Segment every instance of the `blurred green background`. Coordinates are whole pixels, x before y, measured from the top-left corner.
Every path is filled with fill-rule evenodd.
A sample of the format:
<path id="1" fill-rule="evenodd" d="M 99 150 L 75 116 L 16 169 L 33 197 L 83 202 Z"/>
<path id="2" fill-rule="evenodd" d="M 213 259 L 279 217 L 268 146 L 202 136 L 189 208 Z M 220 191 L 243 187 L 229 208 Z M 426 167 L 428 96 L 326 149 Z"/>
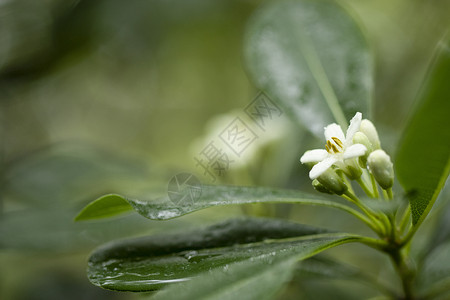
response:
<path id="1" fill-rule="evenodd" d="M 90 285 L 85 276 L 86 259 L 94 247 L 114 239 L 145 234 L 181 230 L 248 213 L 286 217 L 305 223 L 355 231 L 353 223 L 335 216 L 334 212 L 319 212 L 316 208 L 258 207 L 212 209 L 167 222 L 150 221 L 133 214 L 111 220 L 76 224 L 71 220 L 83 206 L 100 195 L 111 192 L 151 197 L 165 192 L 169 179 L 179 171 L 202 173 L 195 166 L 194 156 L 223 129 L 224 123 L 239 115 L 258 93 L 246 75 L 242 57 L 242 48 L 245 25 L 254 10 L 265 1 L 237 0 L 156 0 L 152 1 L 84 0 L 2 0 L 0 7 L 0 299 L 133 299 L 143 297 L 135 294 L 108 292 Z M 342 0 L 342 4 L 352 12 L 365 30 L 375 58 L 375 92 L 372 119 L 379 129 L 384 147 L 392 153 L 424 76 L 435 46 L 450 26 L 450 0 L 401 0 Z M 304 151 L 319 144 L 314 137 L 289 121 L 284 113 L 262 143 L 219 180 L 228 184 L 274 186 L 278 187 L 311 190 L 306 169 L 297 161 Z M 313 282 L 309 284 L 292 284 L 285 294 L 286 299 L 298 292 L 306 297 L 318 297 L 311 290 L 328 292 Z M 375 268 L 377 259 L 357 246 L 345 246 L 358 249 L 361 261 L 371 257 Z M 336 249 L 331 251 L 351 261 L 345 250 Z"/>

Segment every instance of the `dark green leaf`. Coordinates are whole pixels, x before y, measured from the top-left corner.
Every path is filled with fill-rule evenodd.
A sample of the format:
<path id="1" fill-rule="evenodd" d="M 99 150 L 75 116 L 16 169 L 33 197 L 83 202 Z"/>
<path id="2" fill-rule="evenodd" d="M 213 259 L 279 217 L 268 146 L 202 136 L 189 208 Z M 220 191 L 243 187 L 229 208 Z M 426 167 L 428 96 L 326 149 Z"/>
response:
<path id="1" fill-rule="evenodd" d="M 93 284 L 109 289 L 136 291 L 145 291 L 158 289 L 169 283 L 184 281 L 215 268 L 222 267 L 232 263 L 266 255 L 292 255 L 302 254 L 310 256 L 331 246 L 347 242 L 358 241 L 358 237 L 352 235 L 324 233 L 324 230 L 284 221 L 265 219 L 238 219 L 215 225 L 204 229 L 186 233 L 160 236 L 156 236 L 117 242 L 101 247 L 94 252 L 89 260 L 88 276 Z"/>
<path id="2" fill-rule="evenodd" d="M 411 207 L 413 224 L 417 228 L 427 215 L 434 203 L 448 176 L 450 169 L 450 131 L 448 125 L 448 117 L 450 110 L 450 86 L 449 82 L 450 74 L 450 41 L 439 45 L 439 50 L 418 99 L 417 105 L 404 133 L 396 156 L 395 165 L 398 178 L 407 193 Z"/>
<path id="3" fill-rule="evenodd" d="M 101 218 L 125 211 L 128 202 L 137 212 L 147 218 L 161 220 L 174 218 L 199 210 L 216 206 L 257 203 L 294 203 L 312 205 L 326 206 L 356 213 L 358 213 L 347 206 L 335 202 L 324 200 L 320 194 L 313 195 L 298 191 L 290 190 L 282 190 L 269 188 L 257 187 L 221 186 L 203 186 L 199 198 L 192 198 L 180 203 L 173 203 L 168 196 L 157 199 L 153 201 L 147 201 L 131 199 L 116 195 L 106 195 L 96 200 L 81 211 L 75 220 L 84 220 Z"/>
<path id="4" fill-rule="evenodd" d="M 262 7 L 252 18 L 247 27 L 244 49 L 245 59 L 250 75 L 257 87 L 265 91 L 276 100 L 299 122 L 318 135 L 322 135 L 324 126 L 336 120 L 342 127 L 347 128 L 347 122 L 358 110 L 367 116 L 372 92 L 372 60 L 364 36 L 352 17 L 334 1 L 318 1 L 304 0 L 302 1 L 276 1 Z"/>
<path id="5" fill-rule="evenodd" d="M 239 299 L 273 299 L 277 293 L 291 277 L 297 261 L 302 258 L 300 252 L 298 255 L 292 254 L 289 256 L 279 258 L 275 256 L 263 255 L 244 261 L 227 265 L 221 268 L 217 268 L 185 283 L 171 286 L 166 290 L 161 291 L 152 299 L 218 299 L 223 300 L 228 299 L 232 300 Z M 312 244 L 311 249 L 318 245 Z"/>

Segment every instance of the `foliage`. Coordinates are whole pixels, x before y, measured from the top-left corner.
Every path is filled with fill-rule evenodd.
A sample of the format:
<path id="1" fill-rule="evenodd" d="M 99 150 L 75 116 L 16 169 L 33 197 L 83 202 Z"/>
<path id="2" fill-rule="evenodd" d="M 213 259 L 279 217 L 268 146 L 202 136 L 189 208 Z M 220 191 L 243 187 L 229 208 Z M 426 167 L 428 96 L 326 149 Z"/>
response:
<path id="1" fill-rule="evenodd" d="M 173 203 L 168 196 L 150 200 L 139 200 L 114 194 L 105 195 L 85 207 L 75 219 L 79 221 L 109 217 L 133 209 L 143 216 L 155 220 L 162 220 L 176 218 L 192 212 L 216 206 L 262 203 L 282 203 L 324 206 L 339 209 L 353 215 L 370 227 L 380 238 L 356 234 L 331 232 L 321 229 L 274 219 L 253 219 L 233 220 L 195 231 L 119 241 L 97 248 L 89 259 L 88 277 L 93 284 L 112 290 L 149 291 L 165 288 L 154 297 L 160 299 L 182 298 L 187 299 L 273 299 L 294 275 L 296 268 L 309 265 L 307 259 L 327 249 L 347 243 L 361 243 L 389 256 L 402 282 L 402 287 L 392 288 L 366 274 L 354 271 L 370 282 L 386 297 L 413 299 L 418 297 L 437 298 L 448 286 L 449 267 L 440 263 L 445 257 L 449 243 L 442 243 L 434 261 L 428 260 L 416 269 L 413 264 L 409 246 L 417 230 L 427 216 L 447 179 L 449 171 L 449 133 L 445 118 L 448 111 L 450 44 L 446 39 L 441 44 L 398 147 L 394 162 L 396 174 L 405 192 L 393 191 L 391 183 L 376 185 L 381 180 L 372 173 L 378 164 L 370 156 L 380 150 L 372 152 L 367 159 L 372 170 L 367 169 L 362 155 L 353 171 L 361 168 L 360 175 L 354 175 L 349 165 L 329 168 L 329 172 L 335 172 L 345 187 L 344 191 L 334 189 L 324 178 L 331 175 L 325 172 L 318 177 L 317 190 L 340 195 L 349 203 L 336 202 L 330 197 L 296 191 L 256 187 L 226 186 L 203 186 L 201 197 L 190 203 Z M 327 124 L 334 120 L 346 129 L 348 119 L 358 110 L 368 115 L 371 100 L 373 77 L 371 52 L 358 25 L 347 11 L 332 1 L 303 1 L 280 1 L 263 6 L 249 22 L 244 45 L 244 52 L 249 74 L 257 87 L 265 91 L 289 112 L 294 120 L 316 134 Z M 432 285 L 414 289 L 416 280 L 426 280 L 427 274 L 439 274 Z M 357 196 L 348 179 L 356 180 L 367 197 Z M 393 168 L 385 152 L 381 157 L 382 167 Z M 337 270 L 338 263 L 321 264 L 320 269 Z M 327 152 L 339 152 L 328 143 Z M 345 277 L 350 273 L 335 271 L 338 276 Z M 408 204 L 402 201 L 404 195 L 408 200 Z M 375 147 L 375 143 L 369 143 L 367 147 Z"/>

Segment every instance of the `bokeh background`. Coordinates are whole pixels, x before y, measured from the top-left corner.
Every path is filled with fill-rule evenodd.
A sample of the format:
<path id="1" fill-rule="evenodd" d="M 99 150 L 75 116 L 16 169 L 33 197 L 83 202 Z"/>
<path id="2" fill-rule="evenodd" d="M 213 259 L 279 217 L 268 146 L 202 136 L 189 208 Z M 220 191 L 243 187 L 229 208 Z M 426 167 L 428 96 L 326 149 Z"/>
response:
<path id="1" fill-rule="evenodd" d="M 104 242 L 125 237 L 181 230 L 244 214 L 280 216 L 310 224 L 355 231 L 354 223 L 335 217 L 336 213 L 309 208 L 255 206 L 212 209 L 167 222 L 150 221 L 134 214 L 98 222 L 74 223 L 73 218 L 82 207 L 100 195 L 111 192 L 147 197 L 164 193 L 170 178 L 180 171 L 193 172 L 206 181 L 194 160 L 195 155 L 256 97 L 258 91 L 247 77 L 242 57 L 245 25 L 255 9 L 265 1 L 241 0 L 128 0 L 71 0 L 0 0 L 0 299 L 141 299 L 142 295 L 109 292 L 90 285 L 85 275 L 86 261 L 90 251 Z M 341 0 L 342 4 L 350 10 L 363 26 L 375 57 L 375 88 L 372 119 L 379 129 L 384 147 L 392 153 L 425 74 L 435 46 L 450 26 L 450 0 L 403 0 Z M 262 141 L 217 181 L 230 184 L 270 186 L 311 190 L 306 168 L 297 161 L 307 148 L 319 146 L 315 137 L 293 123 L 283 114 L 263 136 Z M 348 294 L 340 296 L 335 288 L 345 290 L 348 283 L 334 283 L 323 286 L 316 282 L 305 284 L 292 283 L 284 295 L 286 299 L 298 292 L 307 298 L 324 296 L 332 288 L 334 298 L 350 299 Z M 355 246 L 345 246 L 359 251 L 361 260 L 371 260 L 375 270 L 382 259 Z M 346 259 L 346 251 L 337 249 L 330 254 L 337 253 Z M 362 287 L 352 287 L 355 296 Z M 375 292 L 366 287 L 365 294 Z"/>

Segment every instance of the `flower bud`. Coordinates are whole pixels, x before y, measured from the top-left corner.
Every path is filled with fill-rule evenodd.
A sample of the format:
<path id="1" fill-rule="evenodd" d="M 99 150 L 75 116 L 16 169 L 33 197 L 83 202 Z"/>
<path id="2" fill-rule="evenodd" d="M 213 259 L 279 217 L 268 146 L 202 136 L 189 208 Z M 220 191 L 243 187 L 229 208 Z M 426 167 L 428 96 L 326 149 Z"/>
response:
<path id="1" fill-rule="evenodd" d="M 393 165 L 390 159 L 390 156 L 386 154 L 383 150 L 374 150 L 369 156 L 367 160 L 368 162 L 368 167 L 370 171 L 373 175 L 378 183 L 383 189 L 387 190 L 393 186 L 394 178 L 394 174 Z"/>
<path id="2" fill-rule="evenodd" d="M 324 186 L 316 179 L 315 178 L 312 182 L 312 184 L 313 188 L 319 192 L 324 193 L 331 194 L 335 194 L 329 190 Z"/>
<path id="3" fill-rule="evenodd" d="M 375 127 L 372 122 L 366 119 L 365 119 L 361 121 L 360 127 L 360 131 L 366 135 L 372 146 L 371 148 L 374 150 L 379 149 L 381 149 L 380 142 L 377 131 Z"/>
<path id="4" fill-rule="evenodd" d="M 362 169 L 355 158 L 350 158 L 352 159 L 346 159 L 345 162 L 345 168 L 342 169 L 345 174 L 349 179 L 354 180 L 358 179 L 361 177 L 362 173 Z"/>
<path id="5" fill-rule="evenodd" d="M 339 195 L 341 195 L 347 191 L 348 189 L 347 185 L 344 182 L 342 178 L 338 175 L 334 169 L 330 168 L 320 175 L 317 179 L 322 186 L 330 192 Z"/>
<path id="6" fill-rule="evenodd" d="M 364 155 L 359 157 L 359 161 L 360 165 L 362 168 L 366 168 L 367 163 L 367 159 L 369 155 L 374 149 L 372 148 L 372 144 L 364 133 L 360 132 L 356 132 L 354 136 L 353 137 L 353 144 L 360 144 L 364 145 L 367 149 Z"/>

